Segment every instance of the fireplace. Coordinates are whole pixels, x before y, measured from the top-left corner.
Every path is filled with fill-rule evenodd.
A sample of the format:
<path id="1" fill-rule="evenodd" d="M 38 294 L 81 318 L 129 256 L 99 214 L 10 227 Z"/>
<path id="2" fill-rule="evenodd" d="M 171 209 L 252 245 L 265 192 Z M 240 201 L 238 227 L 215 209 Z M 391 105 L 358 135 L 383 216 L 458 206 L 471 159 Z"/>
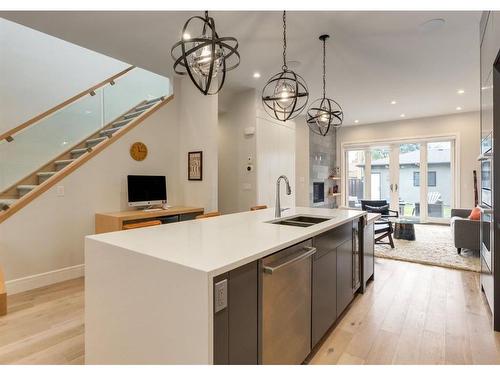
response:
<path id="1" fill-rule="evenodd" d="M 324 182 L 313 182 L 313 203 L 320 203 L 324 202 Z"/>

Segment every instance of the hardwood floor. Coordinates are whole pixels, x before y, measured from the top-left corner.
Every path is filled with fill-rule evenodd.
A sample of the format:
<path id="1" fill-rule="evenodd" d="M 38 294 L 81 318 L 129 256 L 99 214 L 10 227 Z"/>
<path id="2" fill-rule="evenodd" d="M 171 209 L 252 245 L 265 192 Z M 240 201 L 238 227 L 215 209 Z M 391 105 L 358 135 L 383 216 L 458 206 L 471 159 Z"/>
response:
<path id="1" fill-rule="evenodd" d="M 330 334 L 311 360 L 310 364 L 500 364 L 500 334 L 491 330 L 491 315 L 479 287 L 479 274 L 470 272 L 376 258 L 376 267 L 375 280 L 369 287 L 367 293 L 356 298 L 348 312 Z"/>
<path id="2" fill-rule="evenodd" d="M 83 277 L 20 294 L 8 296 L 8 314 L 0 318 L 0 364 L 84 364 L 84 288 Z"/>
<path id="3" fill-rule="evenodd" d="M 326 339 L 309 363 L 317 364 L 500 364 L 500 333 L 494 333 L 491 329 L 490 314 L 479 288 L 478 274 L 397 261 L 376 259 L 376 279 L 369 287 L 367 293 L 356 298 L 348 312 Z M 84 290 L 83 279 L 76 279 L 8 297 L 9 315 L 0 318 L 0 364 L 84 364 Z"/>

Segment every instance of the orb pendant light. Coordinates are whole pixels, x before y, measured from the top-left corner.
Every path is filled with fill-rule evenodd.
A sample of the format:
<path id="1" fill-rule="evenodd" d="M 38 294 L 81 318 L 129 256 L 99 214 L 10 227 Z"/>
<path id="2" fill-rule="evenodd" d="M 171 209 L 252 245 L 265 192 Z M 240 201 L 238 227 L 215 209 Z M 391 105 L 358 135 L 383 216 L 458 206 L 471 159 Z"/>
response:
<path id="1" fill-rule="evenodd" d="M 225 80 L 227 71 L 234 69 L 240 64 L 240 56 L 238 50 L 238 43 L 236 39 L 232 37 L 219 37 L 216 31 L 214 19 L 208 16 L 207 10 L 204 17 L 196 16 L 189 18 L 182 29 L 181 40 L 174 45 L 171 50 L 171 55 L 174 61 L 174 72 L 180 75 L 188 75 L 197 88 L 205 95 L 211 95 L 216 94 L 221 90 Z"/>
<path id="2" fill-rule="evenodd" d="M 331 127 L 338 127 L 342 125 L 343 119 L 343 111 L 340 105 L 334 100 L 326 97 L 326 41 L 329 37 L 329 35 L 322 35 L 318 38 L 323 42 L 323 94 L 322 98 L 315 100 L 308 109 L 306 117 L 306 121 L 310 129 L 315 133 L 323 136 L 327 135 Z"/>
<path id="3" fill-rule="evenodd" d="M 272 76 L 265 85 L 262 92 L 262 100 L 264 108 L 269 115 L 281 121 L 286 121 L 294 118 L 300 114 L 307 104 L 309 94 L 306 83 L 300 75 L 296 74 L 293 70 L 289 70 L 286 63 L 286 50 L 287 46 L 286 39 L 286 10 L 283 13 L 283 62 L 282 71 Z"/>

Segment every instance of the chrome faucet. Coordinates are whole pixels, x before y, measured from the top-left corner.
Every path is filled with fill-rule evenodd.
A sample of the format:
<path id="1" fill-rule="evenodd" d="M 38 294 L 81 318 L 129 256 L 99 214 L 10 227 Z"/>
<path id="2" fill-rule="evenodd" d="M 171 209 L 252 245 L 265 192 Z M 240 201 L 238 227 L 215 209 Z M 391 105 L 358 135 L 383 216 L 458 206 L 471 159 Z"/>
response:
<path id="1" fill-rule="evenodd" d="M 288 178 L 284 175 L 282 175 L 277 179 L 276 186 L 276 198 L 275 213 L 275 217 L 277 218 L 281 217 L 282 210 L 283 211 L 287 209 L 281 209 L 280 198 L 280 183 L 282 179 L 285 181 L 286 185 L 286 193 L 287 195 L 291 195 L 291 189 Z"/>

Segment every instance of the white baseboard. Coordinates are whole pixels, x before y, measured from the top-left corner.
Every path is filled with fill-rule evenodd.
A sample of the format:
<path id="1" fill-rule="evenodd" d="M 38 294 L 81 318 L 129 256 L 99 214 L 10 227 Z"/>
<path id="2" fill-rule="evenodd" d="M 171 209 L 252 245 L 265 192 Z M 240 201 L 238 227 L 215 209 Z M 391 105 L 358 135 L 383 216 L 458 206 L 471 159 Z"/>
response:
<path id="1" fill-rule="evenodd" d="M 76 278 L 84 276 L 84 263 L 79 265 L 73 266 L 51 271 L 44 273 L 33 275 L 17 279 L 11 280 L 5 282 L 6 290 L 8 294 L 14 294 L 38 288 L 52 284 Z"/>

